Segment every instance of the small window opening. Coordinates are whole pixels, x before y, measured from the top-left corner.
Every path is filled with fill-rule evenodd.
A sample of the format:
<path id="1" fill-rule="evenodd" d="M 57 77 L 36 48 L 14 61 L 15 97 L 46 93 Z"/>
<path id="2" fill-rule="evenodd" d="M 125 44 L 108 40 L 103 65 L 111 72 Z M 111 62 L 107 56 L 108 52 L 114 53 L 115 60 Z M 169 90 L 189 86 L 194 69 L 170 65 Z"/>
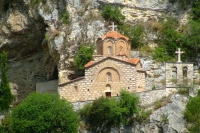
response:
<path id="1" fill-rule="evenodd" d="M 107 81 L 111 81 L 112 80 L 111 73 L 109 71 L 107 74 Z"/>
<path id="2" fill-rule="evenodd" d="M 111 55 L 112 53 L 112 47 L 110 45 L 108 48 L 108 54 Z"/>

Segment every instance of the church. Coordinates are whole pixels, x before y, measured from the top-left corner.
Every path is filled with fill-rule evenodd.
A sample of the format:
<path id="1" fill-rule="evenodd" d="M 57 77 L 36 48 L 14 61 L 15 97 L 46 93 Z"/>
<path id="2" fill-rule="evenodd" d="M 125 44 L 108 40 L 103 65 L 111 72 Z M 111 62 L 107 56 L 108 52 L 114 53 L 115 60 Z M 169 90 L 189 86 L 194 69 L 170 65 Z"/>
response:
<path id="1" fill-rule="evenodd" d="M 131 46 L 130 39 L 127 37 L 122 35 L 116 31 L 113 29 L 104 35 L 98 38 L 96 42 L 96 51 L 94 55 L 92 60 L 85 65 L 85 76 L 73 80 L 62 84 L 59 84 L 58 89 L 58 93 L 62 99 L 63 97 L 70 102 L 86 101 L 90 100 L 94 100 L 102 96 L 109 97 L 118 96 L 121 90 L 124 89 L 131 92 L 138 92 L 145 91 L 146 85 L 146 80 L 145 82 L 146 75 L 146 71 L 142 69 L 142 65 L 139 58 L 131 58 Z"/>

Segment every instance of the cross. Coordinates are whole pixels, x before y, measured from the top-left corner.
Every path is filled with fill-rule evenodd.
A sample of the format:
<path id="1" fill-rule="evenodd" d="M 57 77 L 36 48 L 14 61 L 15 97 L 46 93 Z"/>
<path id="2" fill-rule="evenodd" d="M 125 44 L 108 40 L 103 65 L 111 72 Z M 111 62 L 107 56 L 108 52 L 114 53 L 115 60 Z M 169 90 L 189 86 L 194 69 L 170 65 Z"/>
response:
<path id="1" fill-rule="evenodd" d="M 174 53 L 178 54 L 178 61 L 176 62 L 182 62 L 181 59 L 181 54 L 185 53 L 179 49 L 181 48 L 179 48 L 177 49 L 179 50 Z"/>
<path id="2" fill-rule="evenodd" d="M 116 24 L 115 26 L 113 21 L 112 25 L 109 25 L 110 29 L 111 27 L 113 32 L 115 28 L 117 28 Z"/>

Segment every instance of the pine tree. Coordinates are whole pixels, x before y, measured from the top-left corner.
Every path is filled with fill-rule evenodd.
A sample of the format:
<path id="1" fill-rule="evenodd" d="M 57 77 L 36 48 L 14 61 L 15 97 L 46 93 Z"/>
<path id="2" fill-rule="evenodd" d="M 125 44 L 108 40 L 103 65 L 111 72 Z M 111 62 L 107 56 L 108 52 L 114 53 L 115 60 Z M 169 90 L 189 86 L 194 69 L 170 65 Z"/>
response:
<path id="1" fill-rule="evenodd" d="M 4 50 L 3 53 L 1 55 L 1 68 L 2 74 L 1 78 L 0 91 L 0 110 L 3 111 L 7 111 L 9 109 L 10 105 L 13 100 L 14 97 L 13 96 L 11 92 L 11 88 L 10 88 L 8 79 L 7 74 L 8 69 L 7 60 L 7 54 Z"/>

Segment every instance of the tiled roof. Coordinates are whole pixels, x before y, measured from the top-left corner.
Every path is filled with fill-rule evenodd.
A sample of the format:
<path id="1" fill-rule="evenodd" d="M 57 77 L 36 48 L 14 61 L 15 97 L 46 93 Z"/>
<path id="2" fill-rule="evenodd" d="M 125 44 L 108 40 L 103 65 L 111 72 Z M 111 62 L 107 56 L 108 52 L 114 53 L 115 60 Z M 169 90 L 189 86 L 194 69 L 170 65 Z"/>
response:
<path id="1" fill-rule="evenodd" d="M 134 64 L 136 64 L 141 60 L 139 58 L 132 58 L 126 61 L 132 63 Z"/>
<path id="2" fill-rule="evenodd" d="M 127 63 L 135 65 L 139 63 L 140 61 L 140 59 L 138 58 L 132 58 L 128 60 L 125 60 L 113 57 L 109 56 L 107 57 L 102 59 L 98 61 L 91 61 L 87 63 L 84 67 L 86 68 L 91 66 L 97 63 L 107 59 L 109 58 L 121 61 Z"/>
<path id="3" fill-rule="evenodd" d="M 107 37 L 116 38 L 117 39 L 122 38 L 128 41 L 129 39 L 130 38 L 126 37 L 115 31 L 109 31 L 108 33 L 100 37 L 102 40 Z"/>
<path id="4" fill-rule="evenodd" d="M 95 63 L 95 61 L 91 61 L 87 63 L 84 67 L 86 67 L 90 66 Z"/>

